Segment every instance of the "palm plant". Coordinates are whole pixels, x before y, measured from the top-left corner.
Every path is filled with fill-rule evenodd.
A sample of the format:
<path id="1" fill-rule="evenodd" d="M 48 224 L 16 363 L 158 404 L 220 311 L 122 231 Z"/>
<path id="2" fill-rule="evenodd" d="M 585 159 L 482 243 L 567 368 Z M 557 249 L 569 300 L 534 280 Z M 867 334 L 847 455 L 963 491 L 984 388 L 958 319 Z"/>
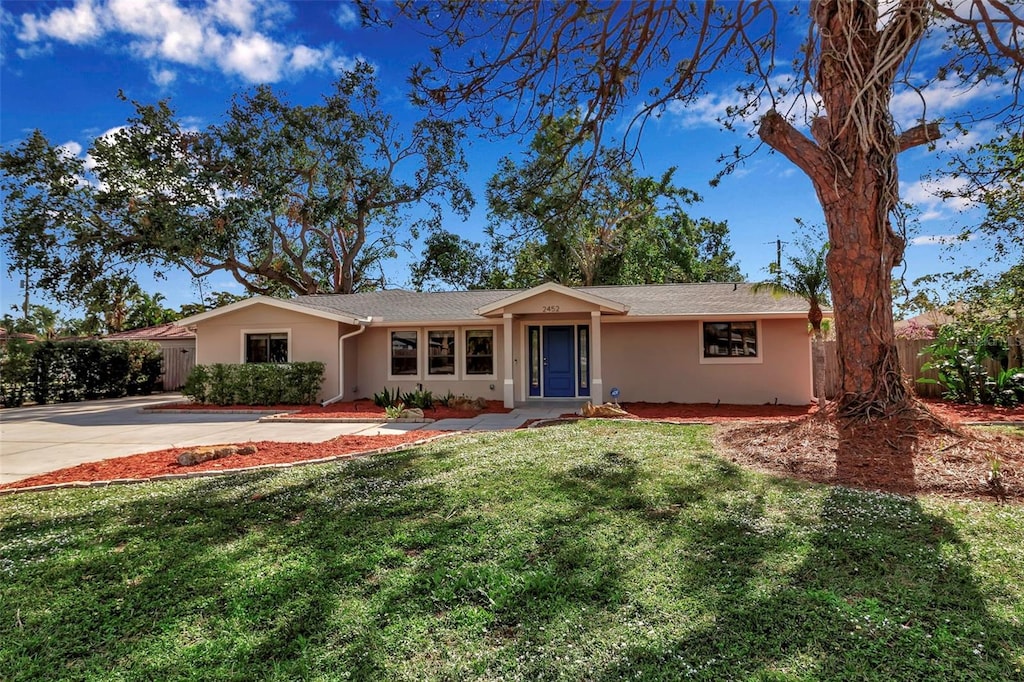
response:
<path id="1" fill-rule="evenodd" d="M 826 259 L 829 247 L 828 242 L 818 248 L 805 243 L 799 256 L 791 256 L 787 258 L 788 266 L 783 268 L 773 264 L 774 279 L 754 284 L 753 292 L 769 291 L 773 296 L 794 295 L 801 297 L 809 303 L 808 320 L 813 331 L 814 338 L 812 360 L 814 382 L 817 387 L 819 408 L 824 411 L 826 403 L 823 372 L 824 368 L 824 352 L 822 324 L 823 316 L 822 306 L 829 306 L 829 284 Z"/>

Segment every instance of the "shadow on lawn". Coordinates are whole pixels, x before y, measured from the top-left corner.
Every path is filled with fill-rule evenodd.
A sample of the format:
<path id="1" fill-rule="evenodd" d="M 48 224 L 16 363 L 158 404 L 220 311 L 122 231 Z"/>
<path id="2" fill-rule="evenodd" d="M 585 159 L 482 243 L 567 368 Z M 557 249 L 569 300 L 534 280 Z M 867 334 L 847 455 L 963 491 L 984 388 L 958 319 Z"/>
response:
<path id="1" fill-rule="evenodd" d="M 520 676 L 529 679 L 579 677 L 545 652 L 552 631 L 571 620 L 589 660 L 584 677 L 602 680 L 767 677 L 798 669 L 822 679 L 1001 678 L 1011 669 L 1008 651 L 1024 643 L 1022 628 L 991 619 L 954 528 L 909 500 L 831 489 L 809 541 L 773 529 L 765 491 L 801 485 L 772 480 L 750 495 L 745 472 L 712 456 L 686 464 L 687 475 L 652 481 L 651 464 L 619 443 L 536 478 L 529 460 L 495 474 L 459 472 L 458 453 L 450 444 L 287 474 L 270 471 L 196 481 L 190 487 L 158 486 L 107 511 L 90 509 L 48 521 L 6 525 L 3 537 L 27 533 L 52 540 L 65 558 L 51 562 L 32 578 L 44 604 L 8 599 L 0 634 L 10 647 L 0 677 L 12 680 L 104 676 L 114 664 L 133 679 L 311 677 L 390 678 L 412 659 L 441 678 Z M 624 648 L 607 647 L 602 627 L 648 608 L 648 621 L 659 617 L 629 576 L 636 542 L 671 543 L 682 549 L 656 568 L 668 593 L 694 600 L 693 622 L 663 622 L 657 637 L 634 636 Z M 764 580 L 764 568 L 804 552 L 784 573 L 786 580 Z M 550 501 L 543 509 L 509 506 L 532 496 Z M 11 630 L 13 608 L 23 626 Z M 507 518 L 514 507 L 523 518 Z"/>

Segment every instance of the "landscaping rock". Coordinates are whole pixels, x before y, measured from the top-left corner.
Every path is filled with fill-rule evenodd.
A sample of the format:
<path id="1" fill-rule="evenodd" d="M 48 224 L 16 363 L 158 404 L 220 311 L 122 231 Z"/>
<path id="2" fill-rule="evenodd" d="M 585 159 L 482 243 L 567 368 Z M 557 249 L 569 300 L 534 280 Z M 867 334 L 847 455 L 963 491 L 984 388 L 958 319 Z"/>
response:
<path id="1" fill-rule="evenodd" d="M 612 403 L 605 403 L 596 407 L 589 402 L 580 410 L 583 417 L 614 417 L 631 416 L 630 413 L 623 409 L 619 405 Z"/>
<path id="2" fill-rule="evenodd" d="M 418 408 L 409 408 L 402 410 L 398 419 L 423 419 L 424 415 L 423 410 Z"/>
<path id="3" fill-rule="evenodd" d="M 237 454 L 242 455 L 249 455 L 257 453 L 257 447 L 250 445 L 241 446 L 227 445 L 217 445 L 215 446 L 206 446 L 198 447 L 180 454 L 177 459 L 178 464 L 184 466 L 193 466 L 204 462 Z"/>

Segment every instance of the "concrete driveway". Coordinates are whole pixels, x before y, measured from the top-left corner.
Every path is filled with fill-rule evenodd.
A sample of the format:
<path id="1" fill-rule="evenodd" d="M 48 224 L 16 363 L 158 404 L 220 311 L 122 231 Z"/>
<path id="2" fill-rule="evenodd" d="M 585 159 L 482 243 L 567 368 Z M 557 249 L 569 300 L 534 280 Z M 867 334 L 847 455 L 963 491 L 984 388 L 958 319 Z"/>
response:
<path id="1" fill-rule="evenodd" d="M 364 433 L 368 435 L 421 429 L 423 424 L 279 423 L 258 423 L 259 414 L 178 414 L 140 413 L 140 408 L 157 404 L 183 400 L 177 393 L 154 396 L 6 409 L 0 410 L 0 485 L 35 475 L 87 462 L 175 447 L 266 440 L 285 442 L 321 442 L 343 434 Z"/>

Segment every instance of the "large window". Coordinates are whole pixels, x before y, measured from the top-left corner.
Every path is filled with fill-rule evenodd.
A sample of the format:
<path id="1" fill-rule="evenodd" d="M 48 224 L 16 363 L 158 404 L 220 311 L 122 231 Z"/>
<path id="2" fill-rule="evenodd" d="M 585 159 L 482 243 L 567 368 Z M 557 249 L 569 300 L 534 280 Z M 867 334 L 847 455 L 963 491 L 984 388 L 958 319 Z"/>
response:
<path id="1" fill-rule="evenodd" d="M 758 357 L 757 331 L 755 320 L 741 322 L 704 322 L 703 327 L 703 358 L 718 358 L 735 357 L 754 358 Z"/>
<path id="2" fill-rule="evenodd" d="M 417 349 L 418 333 L 413 330 L 407 331 L 391 331 L 391 376 L 414 376 L 418 374 L 418 353 Z"/>
<path id="3" fill-rule="evenodd" d="M 288 354 L 288 334 L 284 332 L 277 332 L 273 333 L 245 333 L 245 363 L 287 363 L 289 359 Z"/>
<path id="4" fill-rule="evenodd" d="M 465 372 L 467 376 L 484 375 L 494 375 L 494 330 L 487 330 L 469 330 L 465 331 L 466 343 L 466 358 Z"/>
<path id="5" fill-rule="evenodd" d="M 428 335 L 428 374 L 435 376 L 454 376 L 456 355 L 455 346 L 456 335 L 454 330 L 429 330 Z"/>

